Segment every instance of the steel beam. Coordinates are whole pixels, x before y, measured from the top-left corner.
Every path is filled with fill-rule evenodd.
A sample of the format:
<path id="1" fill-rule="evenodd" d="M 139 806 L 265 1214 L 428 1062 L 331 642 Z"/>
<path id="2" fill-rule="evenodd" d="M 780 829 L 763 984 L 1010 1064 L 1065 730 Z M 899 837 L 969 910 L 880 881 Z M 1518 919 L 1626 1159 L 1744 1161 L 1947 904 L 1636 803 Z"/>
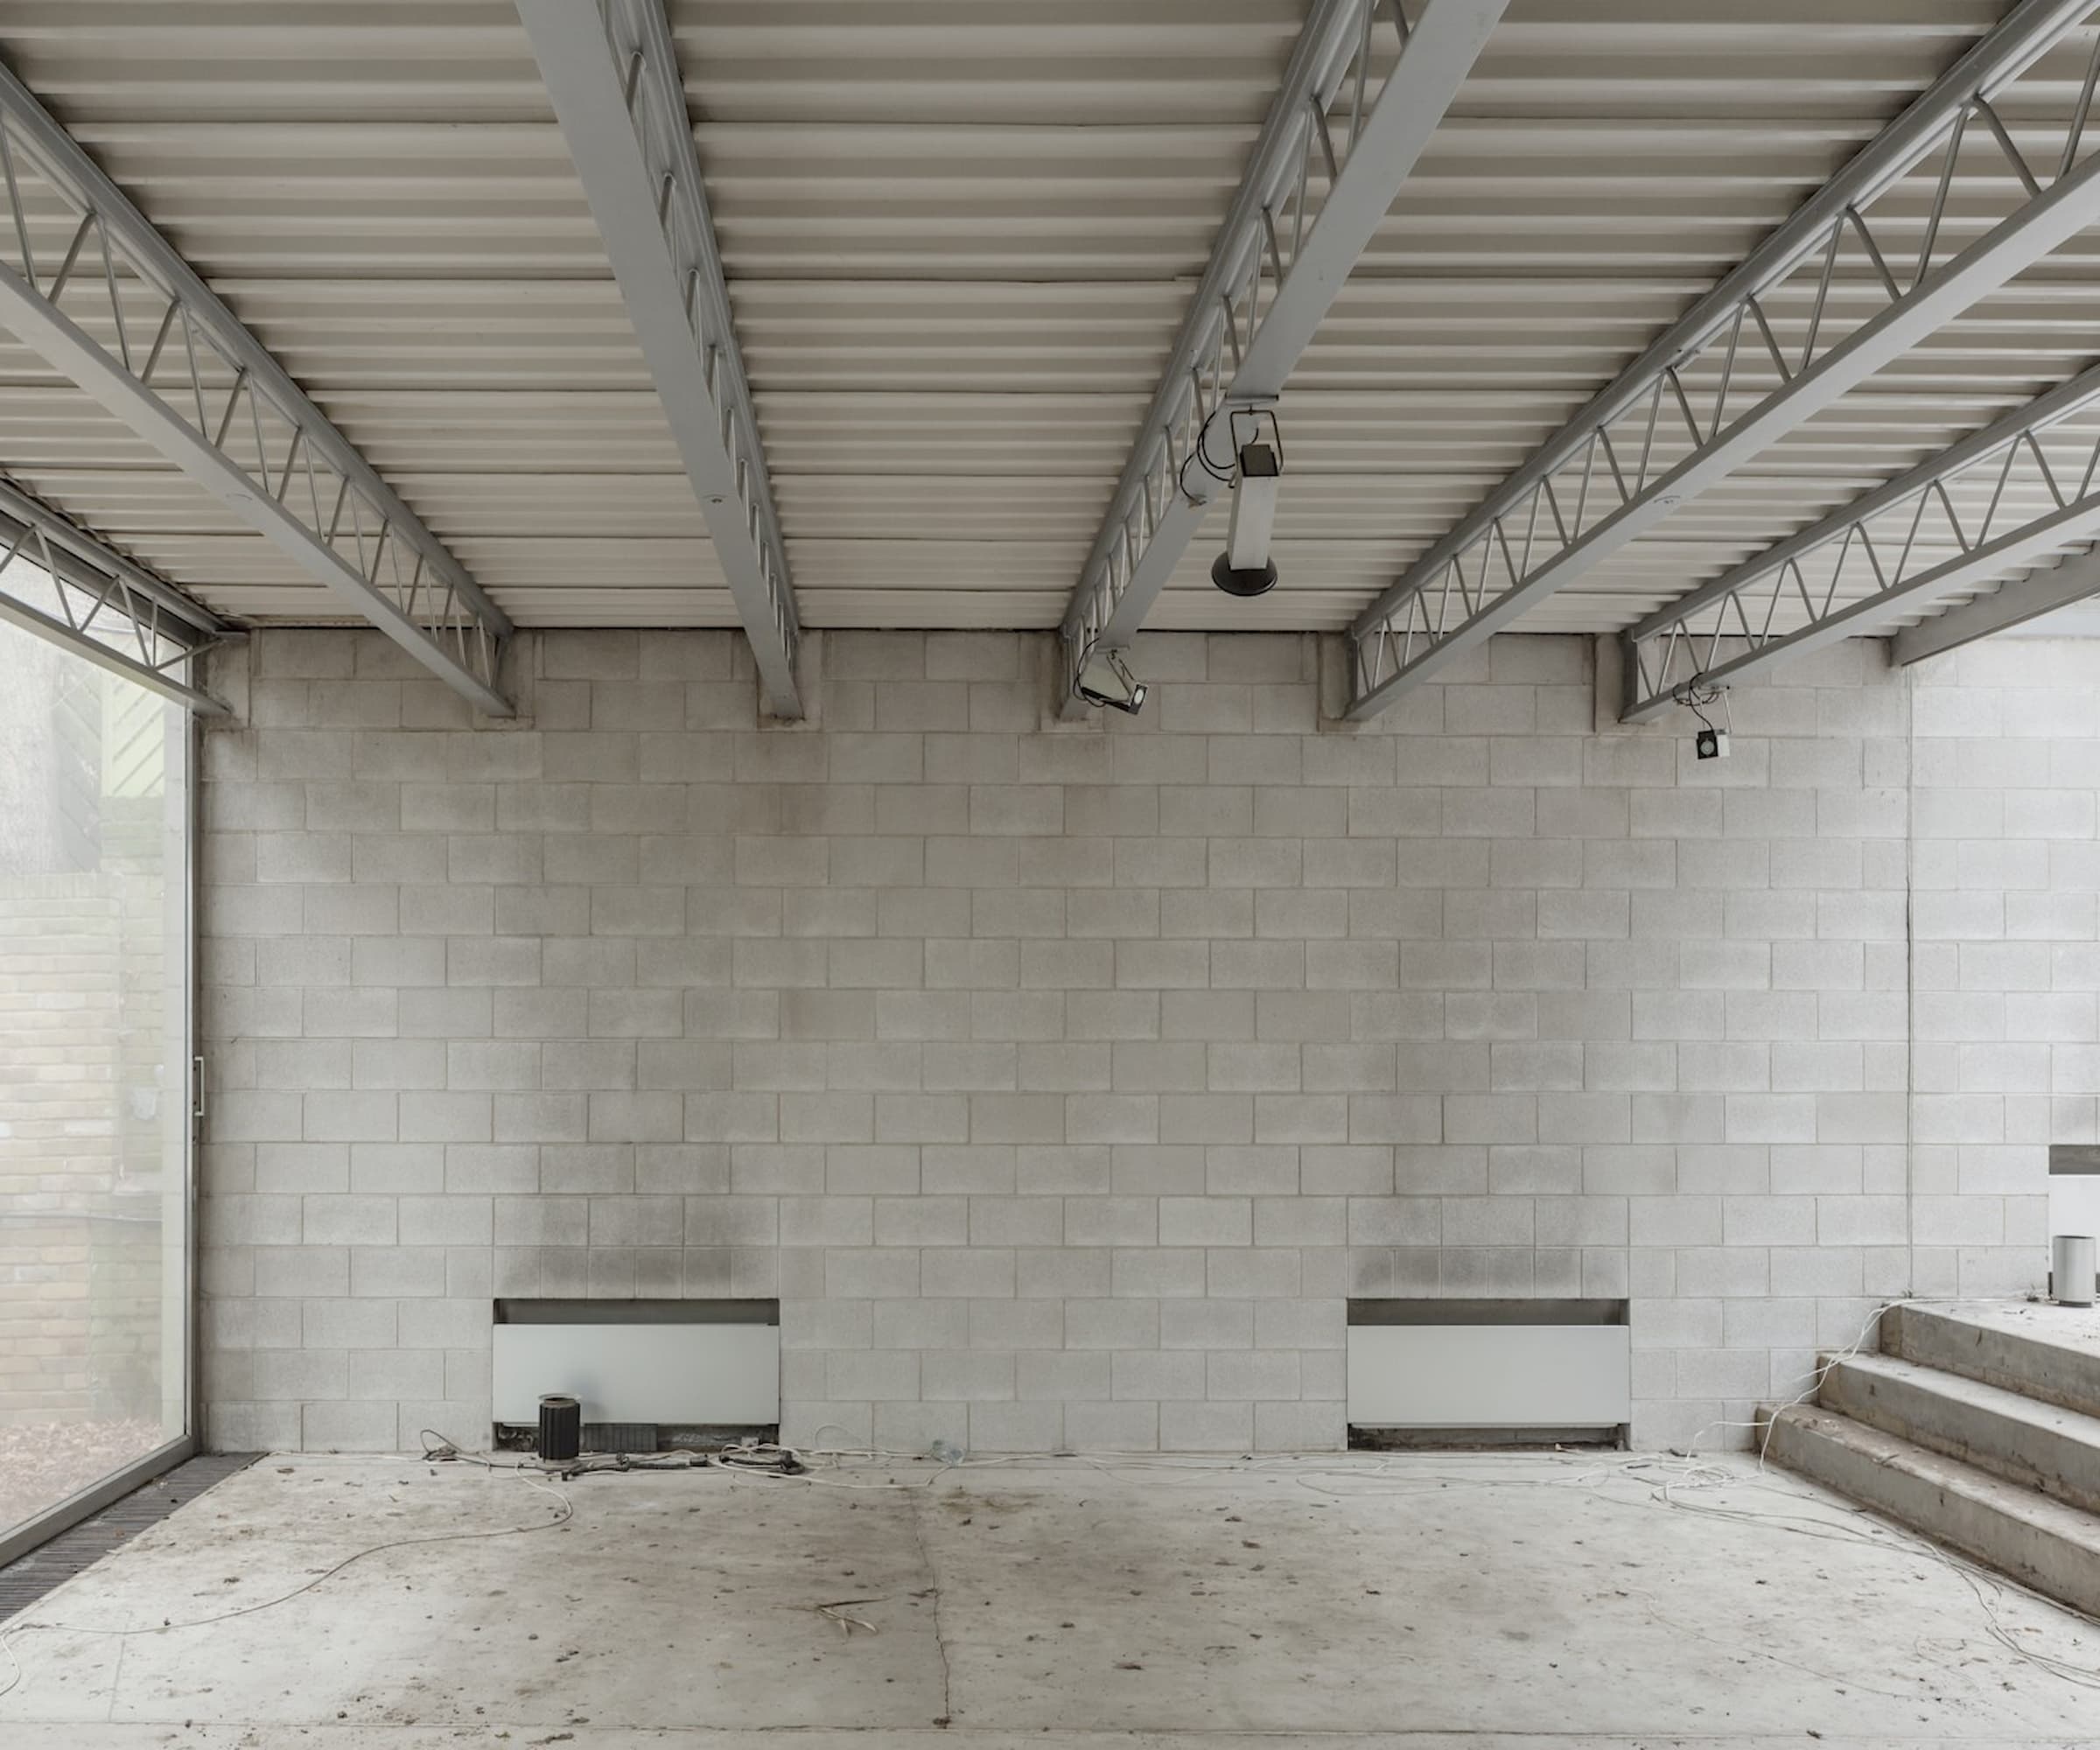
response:
<path id="1" fill-rule="evenodd" d="M 2100 162 L 2080 156 L 2095 85 L 2090 78 L 2068 94 L 2038 79 L 2018 85 L 2040 56 L 2093 10 L 2092 0 L 2023 0 L 1985 37 L 1459 525 L 1436 543 L 1351 626 L 1349 718 L 1362 720 L 1616 551 L 2100 216 Z M 1941 222 L 1956 190 L 1994 212 L 2009 170 L 2024 197 L 1990 232 L 1950 260 L 1935 258 Z M 2025 119 L 2062 145 L 2039 172 L 2025 160 L 1998 122 L 1996 105 L 2016 87 Z M 1914 208 L 1877 213 L 1876 202 L 1938 152 L 1936 190 L 1918 247 Z M 1847 331 L 1829 295 L 1839 266 L 1881 289 L 1882 307 Z M 1804 342 L 1782 349 L 1764 308 L 1776 292 L 1798 286 L 1811 301 Z"/>
<path id="2" fill-rule="evenodd" d="M 0 323 L 368 622 L 486 712 L 508 716 L 513 709 L 494 685 L 502 642 L 512 628 L 464 569 L 13 74 L 0 67 Z M 47 246 L 55 212 L 70 240 L 55 258 Z"/>
<path id="3" fill-rule="evenodd" d="M 187 679 L 190 665 L 205 649 L 232 636 L 232 630 L 206 608 L 11 483 L 0 479 L 0 619 L 204 716 L 229 716 L 228 706 Z"/>
<path id="4" fill-rule="evenodd" d="M 1379 0 L 1315 0 L 1181 327 L 1063 620 L 1068 685 L 1085 648 L 1127 647 L 1187 548 L 1223 480 L 1194 460 L 1208 424 L 1225 409 L 1273 403 L 1499 21 L 1508 0 L 1420 0 L 1411 10 Z M 1390 31 L 1397 52 L 1380 84 L 1373 79 Z"/>
<path id="5" fill-rule="evenodd" d="M 2063 558 L 2054 565 L 2004 584 L 1998 590 L 1898 632 L 1893 641 L 1893 658 L 1900 666 L 1911 664 L 2011 628 L 2057 610 L 2100 595 L 2100 552 L 2090 550 Z"/>
<path id="6" fill-rule="evenodd" d="M 158 663 L 149 663 L 83 632 L 77 627 L 22 600 L 5 583 L 0 583 L 0 620 L 43 639 L 107 671 L 122 676 L 150 691 L 206 717 L 230 716 L 229 707 L 211 694 L 181 678 L 181 673 L 201 652 L 198 648 L 186 648 Z"/>
<path id="7" fill-rule="evenodd" d="M 754 410 L 744 373 L 680 70 L 659 0 L 516 0 L 636 335 L 757 662 L 772 710 L 783 718 L 803 715 L 794 662 L 799 621 Z"/>
<path id="8" fill-rule="evenodd" d="M 2100 447 L 2092 422 L 2100 411 L 2100 366 L 2030 402 L 1641 621 L 1623 634 L 1628 657 L 1621 721 L 1645 722 L 1668 708 L 1681 690 L 1737 682 L 1798 654 L 1848 636 L 1870 634 L 1921 603 L 1972 589 L 2100 535 Z"/>

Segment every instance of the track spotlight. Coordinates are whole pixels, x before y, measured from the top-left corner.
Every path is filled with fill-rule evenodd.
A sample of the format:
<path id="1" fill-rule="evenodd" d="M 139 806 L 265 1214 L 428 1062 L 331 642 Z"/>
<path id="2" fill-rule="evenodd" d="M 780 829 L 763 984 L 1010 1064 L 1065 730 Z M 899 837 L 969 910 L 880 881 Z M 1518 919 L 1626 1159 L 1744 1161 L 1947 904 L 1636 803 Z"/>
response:
<path id="1" fill-rule="evenodd" d="M 1731 716 L 1727 704 L 1727 688 L 1694 681 L 1681 684 L 1672 691 L 1676 702 L 1694 712 L 1701 725 L 1693 737 L 1695 757 L 1701 761 L 1729 758 L 1731 751 Z M 1717 725 L 1706 716 L 1704 708 L 1718 703 L 1722 707 L 1724 724 Z"/>
<path id="2" fill-rule="evenodd" d="M 1081 662 L 1074 688 L 1077 696 L 1090 705 L 1113 709 L 1129 715 L 1137 715 L 1147 697 L 1148 688 L 1133 676 L 1117 650 L 1090 648 Z"/>

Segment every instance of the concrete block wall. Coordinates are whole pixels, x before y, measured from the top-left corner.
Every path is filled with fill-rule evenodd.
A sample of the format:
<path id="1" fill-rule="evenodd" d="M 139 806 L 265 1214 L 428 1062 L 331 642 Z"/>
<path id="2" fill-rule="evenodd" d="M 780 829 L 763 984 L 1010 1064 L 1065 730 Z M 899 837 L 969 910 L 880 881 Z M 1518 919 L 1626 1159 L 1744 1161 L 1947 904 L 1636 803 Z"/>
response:
<path id="1" fill-rule="evenodd" d="M 1914 1222 L 1921 1292 L 2040 1288 L 2047 1238 L 2046 1144 L 2100 1141 L 2100 640 L 2012 639 L 1972 646 L 1914 670 L 1913 1143 Z"/>
<path id="2" fill-rule="evenodd" d="M 1321 728 L 1318 640 L 1291 636 L 1152 636 L 1138 656 L 1154 693 L 1142 718 L 1046 728 L 1040 635 L 843 633 L 823 638 L 820 725 L 760 728 L 746 654 L 729 633 L 551 632 L 519 640 L 520 723 L 485 727 L 374 634 L 265 631 L 215 677 L 247 714 L 206 740 L 203 1018 L 214 1090 L 204 1172 L 206 1437 L 220 1447 L 387 1448 L 485 1434 L 494 1295 L 778 1295 L 788 1438 L 990 1450 L 1327 1448 L 1342 1443 L 1344 1307 L 1349 1295 L 1612 1295 L 1632 1300 L 1640 1444 L 1740 1440 L 1754 1403 L 1797 1390 L 1817 1346 L 1845 1343 L 1886 1297 L 2020 1289 L 2040 1280 L 2042 1144 L 2093 1129 L 2099 739 L 2089 646 L 2060 646 L 2051 700 L 1970 652 L 1919 678 L 1888 674 L 1878 646 L 1842 647 L 1735 696 L 1733 758 L 1702 765 L 1677 727 L 1599 733 L 1586 640 L 1504 637 L 1361 732 Z"/>

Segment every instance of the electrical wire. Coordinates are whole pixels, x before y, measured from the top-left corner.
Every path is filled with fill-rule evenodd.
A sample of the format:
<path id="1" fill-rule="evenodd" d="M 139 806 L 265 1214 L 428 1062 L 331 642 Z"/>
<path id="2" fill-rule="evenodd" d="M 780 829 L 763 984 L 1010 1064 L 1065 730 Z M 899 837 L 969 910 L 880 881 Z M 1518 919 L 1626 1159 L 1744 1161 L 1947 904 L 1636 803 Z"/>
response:
<path id="1" fill-rule="evenodd" d="M 1302 1487 L 1337 1499 L 1368 1494 L 1415 1494 L 1474 1488 L 1543 1487 L 1580 1489 L 1607 1503 L 1690 1512 L 1760 1529 L 1888 1551 L 1895 1548 L 1936 1563 L 1964 1584 L 1984 1616 L 1985 1634 L 2006 1652 L 2074 1686 L 2100 1690 L 2100 1669 L 2078 1665 L 2023 1645 L 2004 1620 L 2002 1606 L 2012 1593 L 2052 1606 L 2054 1602 L 1955 1556 L 1928 1538 L 1845 1503 L 1833 1508 L 1867 1526 L 1866 1530 L 1798 1513 L 1769 1514 L 1682 1498 L 1684 1494 L 1727 1487 L 1774 1494 L 1799 1506 L 1801 1494 L 1768 1480 L 1768 1451 L 1776 1410 L 1755 1422 L 1721 1418 L 1698 1430 L 1686 1447 L 1661 1460 L 1641 1455 L 1624 1459 L 1555 1452 L 1564 1474 L 1542 1478 L 1494 1474 L 1495 1455 L 1481 1454 L 1488 1473 L 1429 1472 L 1410 1465 L 1396 1472 L 1389 1457 L 1365 1465 L 1243 1455 L 1236 1460 L 1154 1459 L 1074 1453 L 1048 1455 L 1051 1462 L 1080 1463 L 1106 1476 L 1127 1480 L 1127 1473 L 1174 1472 L 1228 1476 L 1284 1470 Z M 1922 1300 L 1911 1296 L 1880 1303 L 1847 1346 L 1824 1357 L 1804 1387 L 1777 1410 L 1794 1407 L 1815 1397 L 1831 1371 L 1860 1352 L 1887 1312 Z M 1749 1477 L 1698 1453 L 1708 1435 L 1739 1427 L 1758 1431 L 1754 1469 Z M 1001 1455 L 947 1462 L 920 1483 L 873 1486 L 929 1487 L 951 1470 L 1045 1460 L 1040 1455 Z M 892 1460 L 922 1460 L 924 1456 L 862 1448 L 810 1452 L 806 1458 L 849 1457 Z M 1610 1483 L 1623 1479 L 1649 1480 L 1642 1502 L 1628 1502 L 1608 1493 Z M 1525 1454 L 1523 1462 L 1535 1465 L 1541 1455 Z"/>
<path id="2" fill-rule="evenodd" d="M 1872 1549 L 1886 1553 L 1897 1550 L 1938 1564 L 1963 1581 L 1984 1614 L 1985 1631 L 1993 1642 L 2020 1658 L 2080 1687 L 2100 1690 L 2100 1668 L 2080 1666 L 2023 1645 L 2006 1625 L 2000 1608 L 2012 1594 L 2053 1606 L 2054 1602 L 1987 1572 L 1901 1526 L 1878 1518 L 1863 1508 L 1834 1502 L 1831 1508 L 1863 1523 L 1866 1530 L 1796 1513 L 1769 1514 L 1680 1499 L 1668 1484 L 1653 1492 L 1653 1501 L 1666 1508 L 1780 1532 Z M 1799 1495 L 1756 1480 L 1729 1477 L 1739 1487 L 1773 1493 L 1800 1505 Z M 1603 1496 L 1600 1497 L 1614 1505 L 1641 1505 Z"/>
<path id="3" fill-rule="evenodd" d="M 1767 1478 L 1767 1455 L 1772 1424 L 1768 1417 L 1760 1425 L 1723 1419 L 1703 1426 L 1685 1448 L 1661 1457 L 1556 1450 L 1549 1454 L 1482 1452 L 1427 1469 L 1409 1454 L 1156 1456 L 1079 1452 L 964 1456 L 853 1446 L 800 1447 L 752 1439 L 710 1451 L 683 1449 L 646 1454 L 604 1454 L 549 1466 L 532 1456 L 473 1452 L 432 1430 L 421 1430 L 422 1460 L 432 1465 L 460 1464 L 514 1477 L 560 1503 L 553 1517 L 532 1524 L 396 1539 L 365 1547 L 277 1597 L 195 1619 L 136 1628 L 107 1628 L 43 1620 L 16 1623 L 0 1634 L 12 1674 L 0 1690 L 4 1698 L 28 1675 L 14 1643 L 37 1630 L 116 1638 L 189 1630 L 270 1610 L 315 1590 L 369 1557 L 400 1549 L 525 1535 L 571 1522 L 573 1500 L 547 1480 L 646 1472 L 718 1470 L 733 1482 L 781 1482 L 870 1492 L 928 1490 L 954 1473 L 1000 1468 L 1079 1466 L 1113 1480 L 1180 1487 L 1273 1475 L 1332 1500 L 1516 1488 L 1573 1489 L 1614 1507 L 1687 1512 L 1764 1530 L 1921 1557 L 1937 1563 L 1963 1583 L 1982 1614 L 1988 1638 L 2020 1660 L 2076 1687 L 2100 1690 L 2100 1671 L 2023 1645 L 2002 1613 L 2010 1596 L 2038 1597 L 1951 1554 L 1928 1540 L 1844 1503 L 1826 1503 Z M 1748 1474 L 1698 1452 L 1709 1433 L 1746 1426 L 1762 1426 L 1754 1468 Z M 1826 1358 L 1787 1408 L 1812 1397 L 1832 1369 L 1858 1352 L 1885 1312 L 1912 1302 L 1905 1298 L 1879 1306 L 1850 1345 Z M 1724 1489 L 1777 1494 L 1794 1510 L 1772 1513 L 1689 1496 Z M 850 1464 L 928 1467 L 923 1475 L 857 1480 L 836 1474 Z M 1836 1522 L 1800 1509 L 1818 1507 L 1846 1516 Z M 1635 1498 L 1613 1491 L 1628 1482 L 1641 1486 Z M 847 1431 L 827 1424 L 815 1437 Z M 1543 1460 L 1551 1469 L 1532 1475 Z"/>
<path id="4" fill-rule="evenodd" d="M 2042 1595 L 2002 1579 L 1909 1529 L 1876 1517 L 1862 1508 L 1839 1502 L 1836 1509 L 1871 1527 L 1868 1533 L 1797 1515 L 1756 1514 L 1678 1498 L 1678 1489 L 1707 1488 L 1724 1482 L 1799 1498 L 1767 1482 L 1769 1444 L 1778 1412 L 1815 1398 L 1831 1371 L 1858 1354 L 1886 1312 L 1925 1300 L 1914 1295 L 1881 1303 L 1847 1347 L 1825 1357 L 1802 1390 L 1756 1423 L 1719 1420 L 1699 1430 L 1682 1454 L 1672 1454 L 1686 1467 L 1680 1474 L 1667 1477 L 1653 1493 L 1656 1500 L 1668 1508 L 1787 1532 L 1886 1550 L 1894 1546 L 1937 1563 L 1964 1583 L 1984 1614 L 1987 1633 L 1999 1646 L 2067 1682 L 2100 1691 L 2100 1670 L 2055 1659 L 2021 1644 L 2006 1625 L 1999 1609 L 2011 1590 L 2034 1600 Z M 1760 1430 L 1754 1476 L 1746 1481 L 1721 1467 L 1698 1465 L 1698 1444 L 1710 1431 L 1747 1426 Z"/>
<path id="5" fill-rule="evenodd" d="M 1236 468 L 1236 448 L 1230 461 L 1222 469 L 1209 459 L 1207 447 L 1211 430 L 1222 409 L 1214 411 L 1198 431 L 1189 456 L 1184 458 L 1179 475 L 1179 482 L 1185 495 L 1194 499 L 1199 495 L 1190 491 L 1186 478 L 1187 468 L 1193 463 L 1198 466 L 1214 480 L 1229 486 Z"/>
<path id="6" fill-rule="evenodd" d="M 1678 684 L 1671 692 L 1673 702 L 1692 711 L 1703 727 L 1709 731 L 1716 731 L 1717 727 L 1705 714 L 1704 708 L 1725 700 L 1728 689 L 1723 684 L 1704 682 L 1696 678 Z"/>
<path id="7" fill-rule="evenodd" d="M 1243 444 L 1239 434 L 1239 422 L 1247 420 L 1255 432 L 1266 424 L 1279 467 L 1284 458 L 1280 428 L 1274 408 L 1236 404 L 1216 407 L 1198 430 L 1188 456 L 1184 458 L 1177 473 L 1177 482 L 1185 496 L 1194 501 L 1208 501 L 1208 496 L 1191 490 L 1186 472 L 1192 465 L 1199 466 L 1214 481 L 1230 487 L 1237 479 L 1239 458 Z M 1228 461 L 1222 466 L 1213 461 L 1208 453 L 1209 438 L 1222 417 L 1230 449 Z"/>
<path id="8" fill-rule="evenodd" d="M 18 1636 L 38 1631 L 119 1639 L 183 1631 L 213 1625 L 274 1609 L 313 1591 L 354 1565 L 372 1557 L 396 1550 L 458 1542 L 500 1539 L 556 1529 L 574 1518 L 574 1502 L 558 1489 L 538 1479 L 527 1466 L 505 1465 L 454 1451 L 436 1456 L 472 1460 L 489 1470 L 514 1474 L 529 1487 L 553 1497 L 560 1507 L 552 1518 L 525 1525 L 455 1531 L 388 1540 L 358 1550 L 300 1585 L 276 1597 L 190 1620 L 133 1628 L 113 1628 L 38 1620 L 12 1623 L 0 1635 L 0 1651 L 5 1652 L 13 1673 L 0 1689 L 0 1698 L 10 1693 L 26 1677 L 26 1670 L 14 1648 Z"/>
<path id="9" fill-rule="evenodd" d="M 2013 1594 L 2048 1604 L 2040 1595 L 1991 1574 L 1923 1537 L 1844 1503 L 1827 1505 L 1867 1529 L 1800 1512 L 1767 1513 L 1683 1497 L 1724 1488 L 1774 1494 L 1795 1508 L 1826 1505 L 1767 1478 L 1771 1420 L 1758 1424 L 1722 1419 L 1704 1426 L 1685 1450 L 1663 1456 L 1575 1452 L 1473 1455 L 1474 1468 L 1424 1469 L 1403 1454 L 1368 1454 L 1346 1460 L 1289 1454 L 1179 1457 L 1070 1452 L 946 1457 L 875 1446 L 794 1447 L 752 1441 L 714 1453 L 659 1454 L 678 1465 L 606 1463 L 605 1469 L 717 1467 L 731 1474 L 863 1491 L 920 1491 L 934 1488 L 952 1473 L 998 1468 L 1079 1466 L 1118 1482 L 1158 1481 L 1162 1474 L 1181 1479 L 1175 1486 L 1260 1475 L 1285 1476 L 1312 1493 L 1339 1500 L 1373 1494 L 1446 1494 L 1453 1490 L 1535 1488 L 1578 1490 L 1611 1506 L 1687 1512 L 1758 1529 L 1890 1552 L 1897 1550 L 1936 1562 L 1962 1582 L 1983 1614 L 1985 1632 L 1993 1642 L 2022 1661 L 2076 1686 L 2100 1690 L 2100 1669 L 2085 1668 L 2023 1645 L 2005 1621 L 2001 1608 Z M 1698 1443 L 1716 1430 L 1761 1426 L 1754 1467 L 1749 1474 L 1698 1453 Z M 1824 1360 L 1805 1388 L 1780 1408 L 1808 1402 L 1834 1368 L 1859 1352 L 1886 1312 L 1913 1302 L 1901 1298 L 1880 1305 L 1849 1345 Z M 855 1482 L 824 1473 L 845 1462 L 932 1466 L 924 1476 Z M 1550 1476 L 1512 1474 L 1517 1465 L 1535 1468 L 1543 1458 L 1556 1467 Z M 1637 1500 L 1614 1494 L 1611 1486 L 1630 1481 L 1644 1485 Z M 791 1455 L 799 1468 L 775 1468 L 769 1455 Z M 847 1430 L 828 1424 L 816 1436 Z"/>
<path id="10" fill-rule="evenodd" d="M 1689 1460 L 1696 1460 L 1700 1442 L 1711 1432 L 1719 1430 L 1748 1429 L 1760 1432 L 1755 1446 L 1758 1456 L 1757 1470 L 1760 1474 L 1767 1469 L 1767 1456 L 1774 1420 L 1780 1411 L 1803 1404 L 1818 1395 L 1829 1375 L 1843 1363 L 1856 1357 L 1879 1329 L 1880 1320 L 1889 1312 L 1922 1302 L 1922 1298 L 1908 1297 L 1883 1301 L 1870 1313 L 1857 1334 L 1844 1348 L 1830 1353 L 1812 1373 L 1807 1384 L 1791 1398 L 1770 1410 L 1765 1417 L 1747 1421 L 1723 1418 L 1707 1424 L 1696 1431 L 1690 1441 L 1676 1454 Z"/>

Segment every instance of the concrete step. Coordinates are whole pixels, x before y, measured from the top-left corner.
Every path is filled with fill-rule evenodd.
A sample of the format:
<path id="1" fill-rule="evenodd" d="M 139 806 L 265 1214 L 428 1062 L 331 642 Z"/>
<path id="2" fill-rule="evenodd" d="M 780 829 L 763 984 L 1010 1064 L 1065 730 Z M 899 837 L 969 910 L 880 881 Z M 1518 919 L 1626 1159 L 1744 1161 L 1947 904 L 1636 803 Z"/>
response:
<path id="1" fill-rule="evenodd" d="M 1885 1354 L 1976 1380 L 2089 1416 L 2100 1417 L 2100 1317 L 2090 1312 L 2017 1301 L 1910 1304 L 1889 1309 L 1881 1320 L 1881 1348 Z"/>
<path id="2" fill-rule="evenodd" d="M 2100 1519 L 1904 1438 L 1817 1406 L 1792 1405 L 1768 1414 L 1766 1452 L 1771 1461 L 1848 1497 L 2088 1615 L 2100 1616 Z"/>
<path id="3" fill-rule="evenodd" d="M 1893 1356 L 1864 1354 L 1844 1358 L 1829 1366 L 1818 1395 L 1819 1405 L 2090 1512 L 2100 1512 L 2100 1419 L 1999 1387 Z"/>

